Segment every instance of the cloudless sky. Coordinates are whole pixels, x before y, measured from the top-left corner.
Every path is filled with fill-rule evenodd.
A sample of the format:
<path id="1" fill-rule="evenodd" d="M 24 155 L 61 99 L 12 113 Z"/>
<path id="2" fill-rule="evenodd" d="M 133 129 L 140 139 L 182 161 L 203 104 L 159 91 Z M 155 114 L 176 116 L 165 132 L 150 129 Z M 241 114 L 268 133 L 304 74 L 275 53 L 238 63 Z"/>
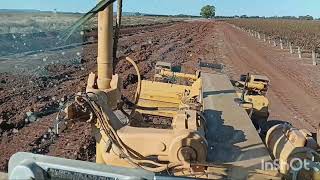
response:
<path id="1" fill-rule="evenodd" d="M 207 4 L 212 4 L 216 6 L 217 15 L 228 16 L 245 14 L 251 16 L 255 15 L 264 16 L 279 16 L 292 15 L 296 16 L 303 15 L 311 15 L 315 17 L 320 17 L 320 0 L 123 0 L 124 4 L 124 12 L 136 12 L 158 14 L 171 14 L 169 15 L 184 14 L 199 15 L 201 7 Z M 59 11 L 76 12 L 85 12 L 94 6 L 97 1 L 95 0 L 0 0 L 0 9 L 32 9 L 53 11 L 55 8 Z"/>

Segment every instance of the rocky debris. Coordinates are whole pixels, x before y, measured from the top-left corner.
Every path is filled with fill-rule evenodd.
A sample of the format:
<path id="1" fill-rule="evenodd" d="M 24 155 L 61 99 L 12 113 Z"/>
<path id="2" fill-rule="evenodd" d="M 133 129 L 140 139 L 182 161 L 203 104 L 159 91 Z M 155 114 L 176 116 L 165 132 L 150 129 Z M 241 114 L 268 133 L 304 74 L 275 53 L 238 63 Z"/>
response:
<path id="1" fill-rule="evenodd" d="M 27 116 L 25 120 L 26 123 L 31 123 L 36 122 L 38 117 L 38 113 L 33 112 L 31 111 L 30 111 L 26 113 L 26 117 Z"/>
<path id="2" fill-rule="evenodd" d="M 51 97 L 49 96 L 37 96 L 37 100 L 40 102 L 45 102 L 50 101 Z"/>
<path id="3" fill-rule="evenodd" d="M 134 74 L 129 74 L 123 83 L 123 88 L 126 89 L 127 89 L 128 86 L 134 84 L 138 82 L 138 76 Z"/>
<path id="4" fill-rule="evenodd" d="M 55 140 L 59 137 L 50 129 L 52 128 L 48 128 L 48 131 L 46 132 L 33 143 L 34 148 L 30 151 L 37 154 L 45 154 L 49 152 L 49 148 L 51 144 L 55 142 Z"/>
<path id="5" fill-rule="evenodd" d="M 19 130 L 14 128 L 14 129 L 11 131 L 15 134 L 19 132 Z"/>
<path id="6" fill-rule="evenodd" d="M 187 38 L 184 42 L 184 43 L 188 44 L 192 42 L 193 40 L 193 38 Z"/>

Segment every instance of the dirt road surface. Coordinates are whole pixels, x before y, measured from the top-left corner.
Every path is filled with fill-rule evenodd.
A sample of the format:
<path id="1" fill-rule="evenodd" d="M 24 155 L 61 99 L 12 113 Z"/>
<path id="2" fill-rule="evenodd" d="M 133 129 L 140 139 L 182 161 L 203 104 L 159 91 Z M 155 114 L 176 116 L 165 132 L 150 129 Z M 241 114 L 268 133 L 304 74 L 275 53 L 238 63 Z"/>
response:
<path id="1" fill-rule="evenodd" d="M 222 57 L 221 60 L 231 69 L 231 73 L 229 73 L 232 77 L 237 76 L 242 73 L 250 72 L 256 74 L 262 74 L 268 76 L 271 81 L 271 90 L 268 95 L 271 105 L 271 120 L 279 120 L 291 122 L 293 124 L 297 127 L 309 129 L 314 132 L 320 122 L 320 93 L 319 89 L 320 85 L 320 70 L 319 66 L 311 66 L 311 60 L 299 60 L 297 54 L 293 55 L 289 54 L 289 50 L 282 50 L 278 47 L 273 47 L 270 45 L 252 38 L 246 33 L 234 28 L 227 24 L 219 23 L 216 28 L 216 39 L 219 43 L 218 47 L 219 53 Z"/>
<path id="2" fill-rule="evenodd" d="M 302 61 L 286 52 L 257 41 L 243 32 L 223 22 L 214 22 L 206 21 L 202 22 L 183 22 L 170 24 L 129 28 L 123 30 L 119 44 L 119 59 L 115 70 L 124 80 L 122 93 L 128 97 L 132 97 L 137 81 L 132 67 L 124 61 L 125 57 L 129 56 L 137 62 L 144 80 L 152 77 L 155 61 L 164 61 L 171 62 L 175 65 L 182 65 L 185 72 L 193 73 L 198 69 L 197 65 L 200 60 L 213 63 L 223 63 L 226 67 L 225 71 L 231 78 L 238 79 L 239 75 L 248 72 L 267 75 L 271 80 L 272 84 L 269 96 L 271 103 L 271 119 L 288 121 L 299 127 L 305 128 L 314 131 L 320 119 L 319 93 L 320 81 L 320 67 L 311 66 L 308 62 Z M 43 77 L 32 75 L 15 75 L 8 73 L 0 73 L 0 171 L 6 171 L 8 161 L 11 155 L 19 151 L 26 151 L 68 158 L 92 161 L 95 155 L 95 144 L 90 134 L 90 125 L 83 123 L 78 124 L 64 132 L 60 137 L 48 138 L 48 129 L 52 126 L 59 104 L 69 98 L 75 93 L 84 90 L 88 73 L 96 70 L 97 44 L 84 45 L 80 64 L 61 64 L 63 57 L 50 53 L 51 57 L 46 58 L 48 63 L 51 59 L 59 59 L 61 63 L 45 64 L 44 69 L 49 76 Z M 40 114 L 36 121 L 28 116 L 33 111 Z M 88 33 L 95 40 L 96 32 Z M 74 53 L 71 49 L 62 54 Z"/>

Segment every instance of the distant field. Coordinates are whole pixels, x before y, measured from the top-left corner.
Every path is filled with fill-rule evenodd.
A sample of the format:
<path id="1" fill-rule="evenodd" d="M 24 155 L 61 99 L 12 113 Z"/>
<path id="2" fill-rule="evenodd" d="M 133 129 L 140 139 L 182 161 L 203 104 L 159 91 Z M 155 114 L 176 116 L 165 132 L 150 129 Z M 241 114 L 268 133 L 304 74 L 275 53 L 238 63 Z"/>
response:
<path id="1" fill-rule="evenodd" d="M 6 13 L 0 12 L 0 72 L 22 73 L 41 74 L 45 74 L 46 71 L 44 67 L 49 64 L 59 64 L 61 59 L 64 63 L 78 63 L 81 58 L 83 51 L 82 47 L 84 42 L 88 43 L 96 41 L 96 34 L 95 29 L 97 26 L 97 18 L 94 18 L 77 31 L 74 32 L 70 38 L 66 41 L 60 39 L 61 32 L 73 25 L 83 14 L 38 12 L 30 12 Z M 187 18 L 158 17 L 145 16 L 124 16 L 122 20 L 122 26 L 129 26 L 150 25 L 184 20 Z M 127 29 L 135 29 L 135 27 L 127 27 Z"/>
<path id="2" fill-rule="evenodd" d="M 39 32 L 52 31 L 64 29 L 66 28 L 76 21 L 80 16 L 81 15 L 71 14 L 46 13 L 0 13 L 0 32 L 1 34 L 12 33 L 34 33 Z"/>
<path id="3" fill-rule="evenodd" d="M 81 14 L 77 14 L 49 13 L 45 13 L 39 12 L 41 13 L 0 13 L 0 34 L 15 33 L 33 33 L 64 30 L 73 24 L 77 20 L 81 17 Z M 123 19 L 123 26 L 130 25 L 139 25 L 148 24 L 163 23 L 180 20 L 182 18 L 159 17 L 135 16 L 130 17 L 126 16 Z M 91 21 L 84 28 L 93 28 L 97 26 L 97 18 L 95 18 Z"/>
<path id="4" fill-rule="evenodd" d="M 0 11 L 0 57 L 22 53 L 49 49 L 75 43 L 81 43 L 88 40 L 89 37 L 82 32 L 89 32 L 97 27 L 97 18 L 95 17 L 84 25 L 84 26 L 73 33 L 73 34 L 66 43 L 58 38 L 60 33 L 74 24 L 83 14 L 65 13 L 36 12 L 2 13 Z M 175 21 L 185 20 L 181 18 L 161 17 L 141 16 L 124 16 L 122 20 L 122 26 L 130 26 L 152 24 L 165 23 Z"/>
<path id="5" fill-rule="evenodd" d="M 293 43 L 296 45 L 306 49 L 315 49 L 319 51 L 320 47 L 320 21 L 295 20 L 275 20 L 253 19 L 234 19 L 226 21 L 235 25 L 249 30 L 250 29 L 259 32 L 263 33 L 276 39 L 283 38 Z"/>

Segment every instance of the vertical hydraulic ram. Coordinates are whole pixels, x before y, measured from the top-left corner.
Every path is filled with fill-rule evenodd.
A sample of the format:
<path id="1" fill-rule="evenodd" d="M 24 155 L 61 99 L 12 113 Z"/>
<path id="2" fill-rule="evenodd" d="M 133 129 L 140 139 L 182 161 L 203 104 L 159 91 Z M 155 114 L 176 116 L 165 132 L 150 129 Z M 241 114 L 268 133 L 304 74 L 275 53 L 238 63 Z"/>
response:
<path id="1" fill-rule="evenodd" d="M 113 72 L 113 59 L 112 55 L 113 51 L 113 5 L 111 4 L 104 10 L 98 13 L 98 55 L 97 59 L 98 75 L 97 85 L 100 90 L 105 90 L 110 88 L 110 83 L 112 78 Z"/>

